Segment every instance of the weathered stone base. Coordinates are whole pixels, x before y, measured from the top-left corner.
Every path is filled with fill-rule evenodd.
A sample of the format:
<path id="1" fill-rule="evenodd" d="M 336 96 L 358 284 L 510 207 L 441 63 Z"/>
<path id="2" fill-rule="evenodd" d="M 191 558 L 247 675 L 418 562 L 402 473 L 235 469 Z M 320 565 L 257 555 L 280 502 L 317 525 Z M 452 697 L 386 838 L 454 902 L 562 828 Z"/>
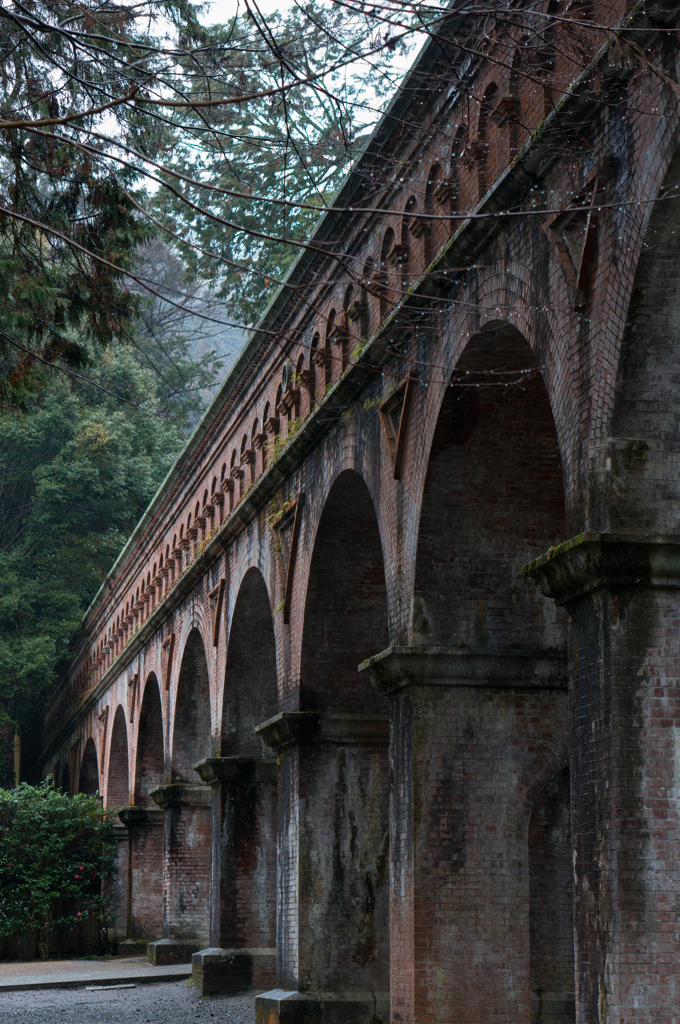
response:
<path id="1" fill-rule="evenodd" d="M 191 963 L 192 955 L 202 947 L 201 939 L 162 939 L 148 944 L 147 950 L 147 959 L 155 966 Z"/>
<path id="2" fill-rule="evenodd" d="M 157 941 L 150 937 L 145 938 L 127 938 L 118 941 L 117 947 L 118 951 L 118 955 L 127 954 L 146 954 L 148 950 L 149 945 Z"/>
<path id="3" fill-rule="evenodd" d="M 228 949 L 211 946 L 192 955 L 192 981 L 201 995 L 224 994 L 234 994 L 254 988 L 261 989 L 276 982 L 276 948 L 240 948 Z"/>
<path id="4" fill-rule="evenodd" d="M 255 1006 L 255 1024 L 388 1024 L 390 1017 L 390 1006 L 389 993 L 384 992 L 374 993 L 353 992 L 327 993 L 304 993 L 281 989 L 274 989 L 257 996 Z"/>

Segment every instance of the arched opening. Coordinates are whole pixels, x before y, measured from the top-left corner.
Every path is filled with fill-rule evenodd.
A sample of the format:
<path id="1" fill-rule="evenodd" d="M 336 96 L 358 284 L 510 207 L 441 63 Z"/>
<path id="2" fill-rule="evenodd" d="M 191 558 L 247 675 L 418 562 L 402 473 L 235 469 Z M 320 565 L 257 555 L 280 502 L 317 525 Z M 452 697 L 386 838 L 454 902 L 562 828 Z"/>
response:
<path id="1" fill-rule="evenodd" d="M 388 646 L 387 598 L 382 550 L 376 515 L 368 489 L 359 474 L 353 471 L 345 471 L 336 480 L 328 497 L 317 531 L 306 596 L 300 680 L 300 705 L 303 710 L 347 709 L 348 705 L 356 705 L 358 711 L 385 710 L 384 700 L 356 670 L 360 663 Z"/>
<path id="2" fill-rule="evenodd" d="M 146 681 L 140 710 L 137 740 L 133 806 L 121 815 L 129 830 L 129 871 L 127 888 L 129 897 L 129 936 L 136 939 L 157 939 L 162 932 L 163 906 L 163 839 L 162 814 L 149 793 L 164 782 L 164 754 L 162 713 L 160 689 L 156 675 L 151 672 Z"/>
<path id="3" fill-rule="evenodd" d="M 241 754 L 268 756 L 260 740 L 254 733 L 254 728 L 277 712 L 277 675 L 274 628 L 268 593 L 261 572 L 252 567 L 245 575 L 240 586 L 230 626 L 226 668 L 221 738 L 221 756 Z"/>
<path id="4" fill-rule="evenodd" d="M 549 399 L 535 358 L 523 336 L 512 326 L 501 324 L 487 327 L 471 340 L 461 358 L 443 400 L 431 448 L 420 519 L 413 620 L 414 643 L 443 644 L 470 649 L 564 649 L 564 617 L 549 600 L 524 583 L 520 567 L 565 537 L 565 516 L 561 461 Z"/>
<path id="5" fill-rule="evenodd" d="M 163 777 L 164 759 L 162 711 L 159 685 L 155 674 L 151 673 L 146 682 L 140 712 L 137 745 L 134 799 L 135 805 L 148 805 L 152 803 L 149 791 L 161 783 Z"/>
<path id="6" fill-rule="evenodd" d="M 522 334 L 513 326 L 495 322 L 474 335 L 459 360 L 443 398 L 432 441 L 421 506 L 414 591 L 411 659 L 423 676 L 394 701 L 392 763 L 400 780 L 392 789 L 396 816 L 417 805 L 418 825 L 414 829 L 411 867 L 407 858 L 394 864 L 393 886 L 408 890 L 415 884 L 420 916 L 428 922 L 427 947 L 441 949 L 440 968 L 446 983 L 437 986 L 417 967 L 427 950 L 416 941 L 415 962 L 424 1014 L 444 1003 L 456 1019 L 483 1019 L 490 1004 L 512 1021 L 530 1018 L 532 964 L 540 962 L 539 937 L 532 946 L 531 921 L 540 911 L 530 905 L 526 837 L 517 827 L 517 801 L 535 770 L 537 749 L 568 744 L 565 615 L 522 578 L 522 566 L 565 538 L 565 511 L 560 452 L 549 399 L 537 361 Z M 463 963 L 467 985 L 456 985 L 456 970 Z"/>
<path id="7" fill-rule="evenodd" d="M 63 766 L 61 774 L 61 788 L 64 793 L 70 794 L 71 790 L 70 773 L 69 765 L 67 760 L 65 760 Z"/>
<path id="8" fill-rule="evenodd" d="M 198 782 L 192 766 L 211 753 L 211 726 L 209 680 L 206 654 L 201 634 L 196 628 L 190 632 L 185 648 L 180 670 L 175 708 L 171 767 L 173 781 Z"/>
<path id="9" fill-rule="evenodd" d="M 106 807 L 121 807 L 129 804 L 129 765 L 127 729 L 125 715 L 122 705 L 118 705 L 115 715 L 111 737 L 108 768 L 107 793 Z"/>
<path id="10" fill-rule="evenodd" d="M 222 948 L 272 949 L 276 944 L 276 863 L 278 803 L 276 761 L 254 728 L 277 714 L 278 697 L 274 626 L 267 589 L 260 571 L 252 567 L 246 572 L 239 589 L 230 625 L 225 676 L 221 741 L 221 755 L 225 760 L 232 759 L 233 771 L 220 787 L 219 934 L 216 938 Z M 250 968 L 235 983 L 235 989 L 270 983 L 275 979 L 262 970 L 259 954 L 254 954 Z"/>
<path id="11" fill-rule="evenodd" d="M 329 493 L 315 537 L 307 587 L 302 640 L 299 701 L 300 710 L 320 712 L 317 741 L 298 747 L 300 779 L 308 820 L 315 820 L 315 830 L 328 839 L 321 845 L 304 825 L 300 833 L 299 946 L 299 985 L 309 991 L 357 990 L 374 992 L 379 1000 L 389 991 L 388 825 L 389 783 L 387 701 L 358 670 L 359 663 L 388 647 L 387 595 L 381 543 L 375 510 L 367 487 L 359 474 L 351 470 L 341 473 Z M 330 923 L 320 932 L 316 921 Z M 285 778 L 288 762 L 284 762 L 280 771 Z"/>
<path id="12" fill-rule="evenodd" d="M 570 809 L 569 769 L 565 768 L 551 779 L 538 797 L 530 818 L 528 834 L 528 850 L 530 901 L 531 1007 L 531 1024 L 567 1024 L 574 1021 L 575 1010 L 573 914 L 573 878 Z"/>
<path id="13" fill-rule="evenodd" d="M 168 788 L 163 789 L 164 821 L 163 939 L 190 941 L 198 951 L 207 942 L 210 928 L 211 807 L 212 795 L 208 786 L 202 786 L 193 766 L 212 754 L 210 689 L 206 654 L 201 634 L 195 627 L 189 634 L 181 661 L 174 711 L 171 763 L 172 796 L 168 799 Z"/>
<path id="14" fill-rule="evenodd" d="M 99 791 L 99 775 L 98 762 L 96 748 L 93 738 L 89 737 L 84 748 L 79 777 L 78 792 L 93 795 Z"/>

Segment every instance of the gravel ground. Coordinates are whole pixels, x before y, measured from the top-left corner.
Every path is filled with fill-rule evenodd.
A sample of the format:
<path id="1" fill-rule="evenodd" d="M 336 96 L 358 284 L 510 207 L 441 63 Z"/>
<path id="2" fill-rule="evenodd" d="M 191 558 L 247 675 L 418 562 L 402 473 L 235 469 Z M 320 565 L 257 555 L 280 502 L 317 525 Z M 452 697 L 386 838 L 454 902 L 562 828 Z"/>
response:
<path id="1" fill-rule="evenodd" d="M 0 996 L 0 1024 L 128 1024 L 254 1024 L 254 994 L 200 999 L 188 981 L 168 983 L 161 982 L 139 985 L 134 988 L 94 992 L 87 992 L 82 989 L 66 989 L 8 993 Z"/>

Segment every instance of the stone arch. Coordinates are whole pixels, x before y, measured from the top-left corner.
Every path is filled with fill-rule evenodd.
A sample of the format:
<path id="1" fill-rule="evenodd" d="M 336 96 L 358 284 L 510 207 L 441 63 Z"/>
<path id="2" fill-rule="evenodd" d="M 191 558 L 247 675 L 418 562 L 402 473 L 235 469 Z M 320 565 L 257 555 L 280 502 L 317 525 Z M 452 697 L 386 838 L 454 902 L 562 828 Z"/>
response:
<path id="1" fill-rule="evenodd" d="M 529 821 L 527 831 L 529 887 L 529 924 L 531 1011 L 532 1024 L 564 1024 L 575 1019 L 575 1000 L 573 910 L 573 883 L 569 768 L 565 767 L 550 778 L 537 796 Z"/>
<path id="2" fill-rule="evenodd" d="M 78 792 L 93 795 L 99 791 L 99 772 L 96 748 L 93 738 L 89 737 L 85 745 L 79 773 Z"/>
<path id="3" fill-rule="evenodd" d="M 71 790 L 70 771 L 67 757 L 65 756 L 61 773 L 61 783 L 60 787 L 64 793 L 70 794 Z"/>
<path id="4" fill-rule="evenodd" d="M 263 577 L 259 569 L 252 567 L 246 571 L 240 584 L 230 624 L 226 663 L 221 732 L 221 756 L 246 755 L 268 756 L 261 740 L 254 732 L 254 728 L 277 713 L 278 696 L 275 633 L 268 591 Z"/>
<path id="5" fill-rule="evenodd" d="M 134 792 L 134 804 L 148 805 L 152 802 L 148 792 L 162 782 L 164 770 L 164 750 L 162 705 L 160 689 L 156 674 L 151 672 L 146 681 L 139 716 L 137 739 Z"/>
<path id="6" fill-rule="evenodd" d="M 299 771 L 308 814 L 315 816 L 317 833 L 328 837 L 322 848 L 309 829 L 303 829 L 300 842 L 300 874 L 304 880 L 300 900 L 300 915 L 311 921 L 333 921 L 332 936 L 303 927 L 299 971 L 301 987 L 319 991 L 344 990 L 353 987 L 382 996 L 389 989 L 388 827 L 389 781 L 387 702 L 358 668 L 362 661 L 386 647 L 389 639 L 386 584 L 381 539 L 375 509 L 367 485 L 357 471 L 341 471 L 330 488 L 315 533 L 307 583 L 302 636 L 299 702 L 301 712 L 316 712 L 316 741 L 299 748 Z M 292 762 L 282 763 L 281 776 L 285 780 Z"/>
<path id="7" fill-rule="evenodd" d="M 670 448 L 680 440 L 680 394 L 676 381 L 680 350 L 677 328 L 680 305 L 680 202 L 675 198 L 656 203 L 649 218 L 635 274 L 621 348 L 606 458 L 611 460 L 611 481 L 609 485 L 608 508 L 602 529 L 633 529 L 650 533 L 677 533 L 680 520 L 677 509 L 680 490 Z M 658 195 L 677 193 L 680 183 L 680 151 L 678 147 L 670 162 Z"/>
<path id="8" fill-rule="evenodd" d="M 211 724 L 209 676 L 205 646 L 200 631 L 196 628 L 192 628 L 186 641 L 180 667 L 175 700 L 172 740 L 171 771 L 173 781 L 198 781 L 193 770 L 194 764 L 211 753 Z"/>
<path id="9" fill-rule="evenodd" d="M 106 807 L 119 807 L 129 805 L 129 764 L 128 741 L 126 717 L 122 704 L 118 704 L 114 717 L 109 748 L 106 802 Z"/>
<path id="10" fill-rule="evenodd" d="M 359 663 L 386 647 L 389 641 L 386 586 L 381 539 L 372 498 L 362 477 L 354 470 L 343 470 L 335 480 L 328 495 L 317 527 L 306 590 L 300 677 L 300 704 L 306 710 L 345 708 L 356 701 L 357 711 L 383 707 L 382 700 L 357 673 Z M 333 587 L 328 586 L 328 579 L 334 579 Z"/>
<path id="11" fill-rule="evenodd" d="M 412 628 L 414 643 L 477 649 L 518 649 L 564 650 L 564 618 L 554 605 L 523 584 L 520 567 L 565 536 L 564 491 L 559 447 L 549 399 L 536 359 L 522 334 L 513 325 L 492 322 L 472 337 L 461 356 L 444 395 L 432 441 L 423 492 L 416 559 Z"/>

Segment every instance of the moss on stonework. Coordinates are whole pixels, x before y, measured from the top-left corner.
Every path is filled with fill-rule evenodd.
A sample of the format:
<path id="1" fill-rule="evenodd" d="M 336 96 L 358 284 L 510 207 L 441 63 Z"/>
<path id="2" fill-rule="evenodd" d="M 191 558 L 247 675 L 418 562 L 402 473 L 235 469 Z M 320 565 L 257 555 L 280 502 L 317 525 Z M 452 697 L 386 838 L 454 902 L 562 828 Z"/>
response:
<path id="1" fill-rule="evenodd" d="M 551 562 L 558 558 L 562 555 L 583 543 L 585 539 L 585 534 L 583 533 L 557 545 L 551 546 L 546 553 L 524 565 L 521 570 L 522 579 L 527 582 L 539 568 L 544 569 L 547 562 Z"/>

